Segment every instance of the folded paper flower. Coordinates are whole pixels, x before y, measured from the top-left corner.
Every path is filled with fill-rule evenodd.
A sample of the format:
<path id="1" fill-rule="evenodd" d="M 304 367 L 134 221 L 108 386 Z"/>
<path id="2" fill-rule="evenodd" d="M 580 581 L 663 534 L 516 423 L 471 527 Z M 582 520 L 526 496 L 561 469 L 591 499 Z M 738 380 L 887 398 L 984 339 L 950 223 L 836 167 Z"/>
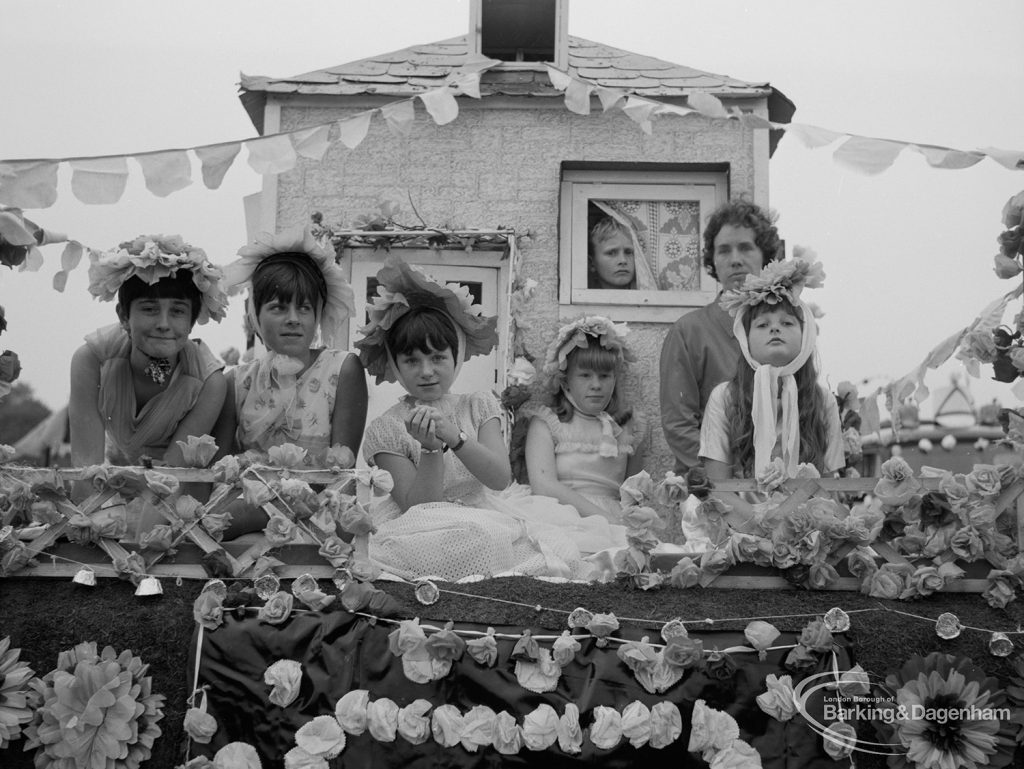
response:
<path id="1" fill-rule="evenodd" d="M 762 765 L 760 754 L 750 744 L 738 739 L 729 746 L 717 751 L 710 757 L 709 764 L 714 769 L 761 769 Z"/>
<path id="2" fill-rule="evenodd" d="M 462 720 L 461 744 L 468 752 L 475 752 L 492 744 L 497 715 L 489 706 L 477 705 L 468 711 Z"/>
<path id="3" fill-rule="evenodd" d="M 596 644 L 599 647 L 606 647 L 608 642 L 606 637 L 619 629 L 619 623 L 614 614 L 598 614 L 594 614 L 586 626 L 593 636 L 597 639 Z"/>
<path id="4" fill-rule="evenodd" d="M 797 712 L 791 675 L 785 675 L 778 677 L 773 674 L 768 674 L 766 678 L 767 690 L 756 697 L 757 704 L 764 713 L 781 722 L 789 721 Z"/>
<path id="5" fill-rule="evenodd" d="M 452 662 L 461 658 L 467 644 L 453 629 L 453 622 L 449 621 L 443 629 L 434 633 L 427 638 L 425 644 L 428 653 L 432 660 Z"/>
<path id="6" fill-rule="evenodd" d="M 297 746 L 312 755 L 320 756 L 328 760 L 335 758 L 339 755 L 346 745 L 346 736 L 340 724 L 333 716 L 317 716 L 302 726 L 296 731 L 295 738 Z"/>
<path id="7" fill-rule="evenodd" d="M 687 750 L 692 753 L 702 753 L 708 750 L 720 750 L 731 745 L 739 736 L 738 724 L 732 716 L 727 713 L 708 707 L 703 699 L 698 699 L 694 705 L 691 723 L 690 739 Z"/>
<path id="8" fill-rule="evenodd" d="M 205 468 L 213 458 L 217 451 L 217 445 L 212 436 L 205 434 L 201 436 L 189 435 L 186 441 L 176 441 L 182 453 L 184 466 L 189 467 Z"/>
<path id="9" fill-rule="evenodd" d="M 4 749 L 21 736 L 22 725 L 30 723 L 33 719 L 35 709 L 33 701 L 35 694 L 32 688 L 37 681 L 34 676 L 34 671 L 27 663 L 19 659 L 21 648 L 11 648 L 11 637 L 5 637 L 0 640 L 0 703 L 0 749 Z"/>
<path id="10" fill-rule="evenodd" d="M 201 744 L 208 744 L 218 728 L 217 720 L 206 711 L 206 700 L 204 692 L 202 703 L 199 707 L 193 707 L 188 709 L 183 720 L 183 728 L 192 741 Z"/>
<path id="11" fill-rule="evenodd" d="M 367 727 L 367 707 L 369 700 L 369 692 L 365 689 L 350 690 L 337 701 L 335 708 L 335 717 L 345 732 L 354 736 L 362 735 Z"/>
<path id="12" fill-rule="evenodd" d="M 678 708 L 674 703 L 667 701 L 662 701 L 655 704 L 651 709 L 651 733 L 649 744 L 652 748 L 661 749 L 675 742 L 680 736 L 682 732 L 682 719 Z"/>
<path id="13" fill-rule="evenodd" d="M 258 507 L 272 500 L 273 498 L 273 491 L 267 484 L 260 480 L 248 478 L 243 478 L 241 482 L 244 500 L 249 506 Z"/>
<path id="14" fill-rule="evenodd" d="M 497 657 L 497 645 L 494 635 L 495 631 L 493 627 L 488 627 L 487 635 L 467 641 L 466 646 L 467 654 L 478 663 L 487 667 L 491 667 L 496 663 Z"/>
<path id="15" fill-rule="evenodd" d="M 537 661 L 539 652 L 539 645 L 536 640 L 532 637 L 532 632 L 528 628 L 517 641 L 513 648 L 511 655 L 511 659 L 518 661 Z"/>
<path id="16" fill-rule="evenodd" d="M 843 672 L 840 676 L 838 687 L 841 694 L 846 697 L 864 696 L 868 694 L 870 690 L 870 682 L 867 672 L 862 668 L 860 664 L 856 664 L 855 666 Z"/>
<path id="17" fill-rule="evenodd" d="M 463 716 L 455 706 L 446 703 L 434 709 L 431 718 L 431 730 L 435 742 L 444 747 L 453 747 L 462 741 L 463 729 Z"/>
<path id="18" fill-rule="evenodd" d="M 403 670 L 407 678 L 415 683 L 425 683 L 442 678 L 450 672 L 452 660 L 433 658 L 427 646 L 427 638 L 417 619 L 400 621 L 398 628 L 389 635 L 389 647 L 392 653 L 401 657 Z"/>
<path id="19" fill-rule="evenodd" d="M 231 742 L 219 749 L 214 756 L 213 765 L 215 769 L 262 769 L 262 765 L 258 754 L 253 746 L 244 742 Z"/>
<path id="20" fill-rule="evenodd" d="M 761 620 L 756 620 L 749 623 L 745 629 L 744 634 L 748 641 L 758 652 L 758 656 L 760 660 L 764 661 L 767 656 L 766 650 L 771 646 L 780 635 L 780 631 L 771 624 Z"/>
<path id="21" fill-rule="evenodd" d="M 581 645 L 578 640 L 570 635 L 568 631 L 563 631 L 560 637 L 555 640 L 552 645 L 552 658 L 559 666 L 564 667 L 575 658 L 576 653 L 581 650 Z"/>
<path id="22" fill-rule="evenodd" d="M 285 443 L 280 445 L 271 447 L 268 451 L 268 457 L 271 464 L 283 468 L 301 468 L 304 466 L 307 450 L 291 443 Z"/>
<path id="23" fill-rule="evenodd" d="M 274 625 L 283 624 L 289 617 L 291 613 L 294 599 L 291 594 L 283 591 L 278 591 L 272 595 L 262 607 L 258 611 L 258 621 Z"/>
<path id="24" fill-rule="evenodd" d="M 559 718 L 553 707 L 545 703 L 540 705 L 534 710 L 524 716 L 522 730 L 524 743 L 527 749 L 536 751 L 545 750 L 556 742 L 558 735 L 558 726 Z"/>
<path id="25" fill-rule="evenodd" d="M 311 754 L 299 747 L 294 747 L 284 754 L 284 765 L 285 769 L 330 769 L 326 759 L 322 756 Z M 186 764 L 185 769 L 190 769 Z"/>
<path id="26" fill-rule="evenodd" d="M 407 706 L 400 708 L 398 714 L 397 733 L 413 745 L 423 744 L 430 736 L 431 731 L 430 718 L 426 715 L 433 707 L 431 703 L 424 699 L 416 699 Z"/>
<path id="27" fill-rule="evenodd" d="M 516 662 L 515 673 L 517 679 L 521 686 L 531 691 L 539 693 L 552 691 L 556 688 L 563 669 L 552 657 L 551 651 L 543 647 L 538 647 L 538 656 L 535 662 L 521 660 Z"/>
<path id="28" fill-rule="evenodd" d="M 520 752 L 523 742 L 522 730 L 516 721 L 515 717 L 506 711 L 502 711 L 496 717 L 492 739 L 492 744 L 497 751 L 504 755 L 514 755 Z"/>
<path id="29" fill-rule="evenodd" d="M 623 737 L 627 739 L 634 748 L 640 748 L 650 740 L 652 726 L 650 709 L 640 701 L 634 701 L 623 709 L 621 722 Z"/>
<path id="30" fill-rule="evenodd" d="M 193 616 L 195 621 L 206 629 L 211 631 L 216 629 L 223 623 L 223 597 L 215 591 L 203 590 L 193 603 Z"/>
<path id="31" fill-rule="evenodd" d="M 382 742 L 393 742 L 396 736 L 399 708 L 395 702 L 388 698 L 382 698 L 368 703 L 367 708 L 367 725 L 370 735 L 375 739 Z"/>
<path id="32" fill-rule="evenodd" d="M 822 735 L 825 751 L 834 761 L 840 761 L 849 758 L 857 743 L 856 730 L 849 724 L 841 722 L 833 722 Z"/>
<path id="33" fill-rule="evenodd" d="M 264 682 L 268 685 L 273 687 L 268 697 L 271 702 L 283 708 L 289 706 L 298 696 L 302 678 L 302 666 L 298 661 L 283 659 L 273 663 L 264 671 Z"/>
<path id="34" fill-rule="evenodd" d="M 669 662 L 665 649 L 657 653 L 653 665 L 639 667 L 633 671 L 638 682 L 650 693 L 663 693 L 676 684 L 684 676 L 685 668 Z"/>
<path id="35" fill-rule="evenodd" d="M 596 706 L 593 712 L 594 720 L 589 730 L 590 740 L 597 748 L 609 750 L 617 746 L 622 738 L 622 716 L 616 709 L 605 706 Z"/>
<path id="36" fill-rule="evenodd" d="M 557 729 L 557 738 L 560 749 L 564 752 L 570 754 L 579 754 L 582 750 L 583 732 L 579 722 L 579 709 L 575 703 L 570 702 L 565 705 L 564 713 L 559 718 Z"/>

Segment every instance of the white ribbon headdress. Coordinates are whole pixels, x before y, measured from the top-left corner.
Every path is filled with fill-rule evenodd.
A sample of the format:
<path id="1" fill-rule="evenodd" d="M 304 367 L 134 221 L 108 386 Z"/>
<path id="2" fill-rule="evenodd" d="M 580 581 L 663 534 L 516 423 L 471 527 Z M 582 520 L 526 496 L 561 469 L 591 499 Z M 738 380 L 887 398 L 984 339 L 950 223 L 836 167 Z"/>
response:
<path id="1" fill-rule="evenodd" d="M 781 446 L 783 463 L 788 477 L 795 477 L 800 447 L 798 391 L 794 374 L 808 361 L 815 351 L 817 335 L 816 309 L 800 298 L 803 287 L 822 287 L 825 275 L 813 252 L 801 251 L 803 255 L 788 261 L 772 262 L 757 276 L 748 275 L 742 288 L 725 292 L 720 301 L 723 308 L 734 315 L 734 333 L 744 358 L 754 371 L 752 409 L 755 474 L 759 474 L 770 464 L 777 439 Z M 803 319 L 801 348 L 794 360 L 781 367 L 760 363 L 751 357 L 743 320 L 752 307 L 761 303 L 778 304 L 783 298 L 802 311 Z M 781 424 L 776 435 L 776 401 L 781 401 Z"/>
<path id="2" fill-rule="evenodd" d="M 267 258 L 276 254 L 297 252 L 307 254 L 321 271 L 326 285 L 326 301 L 319 318 L 320 340 L 328 347 L 334 348 L 343 345 L 342 328 L 346 319 L 355 313 L 354 294 L 340 267 L 336 264 L 334 254 L 320 246 L 307 227 L 296 227 L 276 234 L 262 233 L 254 242 L 239 249 L 239 258 L 225 268 L 225 281 L 229 295 L 237 293 L 251 284 L 253 275 L 260 263 Z M 251 300 L 247 308 L 253 328 L 258 328 Z"/>

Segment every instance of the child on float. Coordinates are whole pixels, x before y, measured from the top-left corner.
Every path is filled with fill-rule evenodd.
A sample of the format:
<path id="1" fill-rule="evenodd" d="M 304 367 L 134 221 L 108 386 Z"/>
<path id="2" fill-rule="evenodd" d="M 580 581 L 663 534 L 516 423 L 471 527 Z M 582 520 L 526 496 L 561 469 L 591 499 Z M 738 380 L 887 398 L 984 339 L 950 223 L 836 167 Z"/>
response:
<path id="1" fill-rule="evenodd" d="M 117 300 L 115 310 L 120 323 L 101 328 L 85 336 L 85 344 L 73 354 L 70 370 L 69 422 L 73 465 L 80 467 L 102 463 L 138 466 L 146 456 L 156 464 L 183 465 L 183 454 L 176 442 L 210 433 L 224 400 L 226 387 L 221 363 L 203 341 L 189 338 L 195 324 L 224 318 L 228 300 L 221 287 L 222 271 L 209 262 L 203 250 L 184 243 L 180 236 L 140 236 L 106 253 L 90 251 L 89 292 L 101 301 Z"/>
<path id="2" fill-rule="evenodd" d="M 824 275 L 820 265 L 811 258 L 771 263 L 757 276 L 748 276 L 742 288 L 725 292 L 720 302 L 734 317 L 734 332 L 742 353 L 733 381 L 720 384 L 711 392 L 701 427 L 700 454 L 710 480 L 760 477 L 778 457 L 784 477 L 795 477 L 799 464 L 811 464 L 822 477 L 830 477 L 845 466 L 840 422 L 836 401 L 819 381 L 815 361 L 817 326 L 812 308 L 800 298 L 803 288 L 822 286 Z M 756 532 L 765 496 L 718 492 L 714 494 L 732 508 L 725 518 L 736 532 Z M 684 534 L 688 521 L 684 510 Z"/>
<path id="3" fill-rule="evenodd" d="M 269 449 L 289 442 L 307 451 L 303 462 L 310 468 L 351 465 L 362 438 L 368 399 L 364 372 L 357 356 L 336 346 L 341 342 L 344 322 L 354 311 L 353 292 L 334 259 L 334 254 L 319 246 L 306 228 L 297 228 L 274 235 L 266 234 L 238 251 L 240 258 L 226 268 L 226 284 L 230 293 L 250 287 L 246 303 L 247 319 L 267 350 L 253 360 L 234 367 L 226 374 L 227 392 L 214 435 L 219 447 L 218 456 L 248 451 L 267 453 Z M 226 534 L 227 538 L 262 528 L 266 521 L 265 513 L 236 505 L 232 510 L 233 524 Z"/>
<path id="4" fill-rule="evenodd" d="M 433 575 L 452 580 L 475 574 L 491 575 L 508 572 L 569 577 L 586 576 L 591 571 L 568 534 L 521 511 L 519 502 L 530 498 L 525 492 L 507 492 L 511 479 L 507 448 L 503 440 L 500 403 L 492 392 L 451 393 L 464 359 L 489 352 L 497 344 L 496 317 L 484 317 L 465 289 L 445 287 L 393 256 L 378 273 L 379 294 L 369 309 L 370 321 L 356 344 L 367 371 L 381 381 L 398 381 L 408 394 L 369 425 L 362 450 L 368 464 L 389 471 L 394 485 L 389 496 L 371 509 L 378 529 L 370 538 L 370 557 L 385 571 L 409 578 Z"/>
<path id="5" fill-rule="evenodd" d="M 531 417 L 526 440 L 526 461 L 530 486 L 535 494 L 550 496 L 564 504 L 573 506 L 583 517 L 602 517 L 615 524 L 623 523 L 619 489 L 623 481 L 643 468 L 646 424 L 626 403 L 622 387 L 627 364 L 636 359 L 626 345 L 627 326 L 599 316 L 580 318 L 560 328 L 548 349 L 543 369 L 544 385 L 552 405 L 528 406 L 525 413 Z"/>

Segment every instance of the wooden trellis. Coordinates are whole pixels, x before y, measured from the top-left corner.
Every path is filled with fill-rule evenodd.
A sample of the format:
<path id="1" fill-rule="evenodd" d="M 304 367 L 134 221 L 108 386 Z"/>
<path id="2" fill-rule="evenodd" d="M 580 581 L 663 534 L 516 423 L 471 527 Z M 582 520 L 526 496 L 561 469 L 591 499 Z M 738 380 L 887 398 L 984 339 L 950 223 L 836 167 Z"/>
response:
<path id="1" fill-rule="evenodd" d="M 114 563 L 123 562 L 136 551 L 143 558 L 145 575 L 160 577 L 208 578 L 203 556 L 216 555 L 236 577 L 252 576 L 252 567 L 261 556 L 271 550 L 284 564 L 275 571 L 285 579 L 307 574 L 320 579 L 335 576 L 336 570 L 318 551 L 326 535 L 307 521 L 295 520 L 305 535 L 301 543 L 274 545 L 261 532 L 248 544 L 218 542 L 198 522 L 204 515 L 221 513 L 239 495 L 241 479 L 232 483 L 219 482 L 214 470 L 162 467 L 156 472 L 176 478 L 181 483 L 209 483 L 213 489 L 208 501 L 185 521 L 165 498 L 143 483 L 136 483 L 128 493 L 105 486 L 77 504 L 56 491 L 88 476 L 83 469 L 44 469 L 3 466 L 0 472 L 32 489 L 36 502 L 52 502 L 60 518 L 46 525 L 18 531 L 10 525 L 22 507 L 10 503 L 0 517 L 0 560 L 15 547 L 36 564 L 7 570 L 7 574 L 35 577 L 70 577 L 86 564 L 102 575 L 114 574 Z M 136 546 L 126 546 L 113 537 L 98 536 L 86 545 L 64 540 L 77 523 L 98 520 L 112 505 L 123 504 L 128 498 L 139 498 L 160 512 L 167 522 L 176 527 L 175 554 L 147 551 Z M 270 486 L 283 478 L 295 478 L 352 495 L 365 506 L 372 492 L 370 470 L 310 471 L 260 466 L 244 470 L 242 476 L 256 479 Z M 782 490 L 789 495 L 778 510 L 783 514 L 793 511 L 817 493 L 869 494 L 877 485 L 877 478 L 843 479 L 799 479 L 786 482 Z M 790 589 L 792 585 L 775 570 L 751 564 L 739 564 L 709 583 L 716 588 Z M 964 578 L 947 582 L 944 592 L 982 592 L 988 587 L 987 570 L 1000 568 L 999 556 L 990 554 L 971 564 L 957 562 L 967 572 Z M 1017 480 L 1003 489 L 993 502 L 997 517 L 1007 512 L 1014 516 L 1017 546 L 1024 541 L 1024 480 Z M 860 580 L 844 575 L 843 564 L 854 544 L 846 543 L 828 555 L 827 562 L 839 569 L 840 577 L 828 590 L 858 591 Z M 909 564 L 913 561 L 882 540 L 877 540 L 870 545 L 880 563 Z M 717 490 L 739 492 L 757 490 L 751 480 L 716 481 Z M 286 513 L 287 501 L 278 496 L 261 505 L 268 515 Z M 940 477 L 920 478 L 923 492 L 939 489 Z M 130 477 L 141 477 L 145 468 L 110 468 L 112 474 L 123 473 Z M 355 553 L 367 553 L 366 535 L 353 538 Z M 655 566 L 667 570 L 674 564 L 656 558 Z"/>
<path id="2" fill-rule="evenodd" d="M 310 471 L 264 466 L 243 470 L 239 479 L 232 483 L 218 482 L 215 470 L 161 467 L 155 472 L 175 478 L 180 483 L 212 484 L 210 498 L 185 519 L 167 499 L 144 482 L 146 468 L 109 468 L 114 481 L 126 477 L 131 488 L 123 491 L 105 485 L 76 505 L 58 489 L 70 489 L 73 483 L 88 477 L 84 469 L 44 469 L 4 466 L 0 472 L 34 489 L 37 502 L 53 502 L 59 519 L 44 525 L 16 531 L 11 524 L 24 506 L 10 504 L 0 517 L 0 559 L 16 547 L 21 553 L 20 562 L 29 556 L 36 564 L 13 569 L 0 567 L 0 573 L 37 577 L 65 577 L 74 575 L 86 564 L 103 577 L 119 571 L 114 564 L 126 561 L 135 551 L 143 558 L 145 576 L 203 578 L 210 576 L 203 557 L 216 556 L 222 567 L 236 577 L 252 576 L 251 568 L 260 557 L 272 549 L 286 565 L 275 570 L 281 577 L 294 577 L 307 573 L 319 578 L 334 576 L 336 569 L 317 552 L 327 535 L 308 522 L 297 518 L 294 523 L 305 535 L 292 544 L 272 545 L 264 533 L 247 536 L 248 544 L 220 543 L 204 529 L 200 522 L 205 516 L 221 514 L 240 496 L 242 478 L 252 478 L 267 482 L 268 488 L 283 478 L 293 478 L 349 494 L 362 504 L 370 501 L 370 470 L 322 470 Z M 151 551 L 132 545 L 127 547 L 115 538 L 99 534 L 86 544 L 63 540 L 77 525 L 98 522 L 104 515 L 136 498 L 159 512 L 176 530 L 172 556 L 167 550 Z M 261 505 L 268 514 L 281 514 L 288 502 L 275 492 Z M 353 552 L 366 555 L 366 535 L 352 537 Z"/>

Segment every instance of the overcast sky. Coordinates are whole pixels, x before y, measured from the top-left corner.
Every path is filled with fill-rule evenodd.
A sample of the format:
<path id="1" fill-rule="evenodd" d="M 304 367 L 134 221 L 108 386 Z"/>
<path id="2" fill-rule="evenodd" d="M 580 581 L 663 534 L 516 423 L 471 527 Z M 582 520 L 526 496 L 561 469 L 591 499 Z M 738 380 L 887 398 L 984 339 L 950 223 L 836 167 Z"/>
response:
<path id="1" fill-rule="evenodd" d="M 4 60 L 0 82 L 0 159 L 118 154 L 253 138 L 256 134 L 237 97 L 238 74 L 287 76 L 461 34 L 468 28 L 469 4 L 464 0 L 304 1 L 255 0 L 89 1 L 3 0 Z M 568 29 L 573 35 L 704 70 L 752 81 L 768 81 L 796 103 L 795 121 L 858 134 L 970 149 L 1024 147 L 1024 4 L 1018 0 L 859 0 L 852 2 L 797 0 L 686 2 L 679 0 L 573 0 Z M 1012 287 L 991 272 L 1003 203 L 1024 187 L 1024 172 L 1008 170 L 987 159 L 967 170 L 935 170 L 909 151 L 880 176 L 865 177 L 836 164 L 829 148 L 807 150 L 793 137 L 785 137 L 770 163 L 770 199 L 786 242 L 814 247 L 826 267 L 826 287 L 810 296 L 826 311 L 818 344 L 829 383 L 901 376 L 921 361 L 930 348 L 972 319 L 985 304 Z M 217 192 L 197 183 L 164 199 L 148 193 L 133 162 L 128 189 L 119 204 L 86 206 L 72 197 L 64 170 L 57 205 L 28 213 L 37 223 L 103 249 L 142 233 L 178 233 L 225 264 L 245 239 L 241 197 L 260 190 L 260 180 L 240 156 Z M 39 274 L 0 272 L 0 303 L 7 308 L 9 327 L 0 344 L 21 354 L 24 379 L 51 408 L 67 399 L 67 362 L 86 331 L 115 320 L 113 307 L 88 296 L 85 264 L 72 274 L 63 296 L 50 287 L 62 247 L 50 246 Z M 241 342 L 241 308 L 236 304 L 225 323 L 196 328 L 216 352 Z M 1005 385 L 972 379 L 977 399 L 1015 401 Z M 929 377 L 929 385 L 942 387 L 957 364 Z M 371 130 L 387 130 L 376 119 Z"/>

